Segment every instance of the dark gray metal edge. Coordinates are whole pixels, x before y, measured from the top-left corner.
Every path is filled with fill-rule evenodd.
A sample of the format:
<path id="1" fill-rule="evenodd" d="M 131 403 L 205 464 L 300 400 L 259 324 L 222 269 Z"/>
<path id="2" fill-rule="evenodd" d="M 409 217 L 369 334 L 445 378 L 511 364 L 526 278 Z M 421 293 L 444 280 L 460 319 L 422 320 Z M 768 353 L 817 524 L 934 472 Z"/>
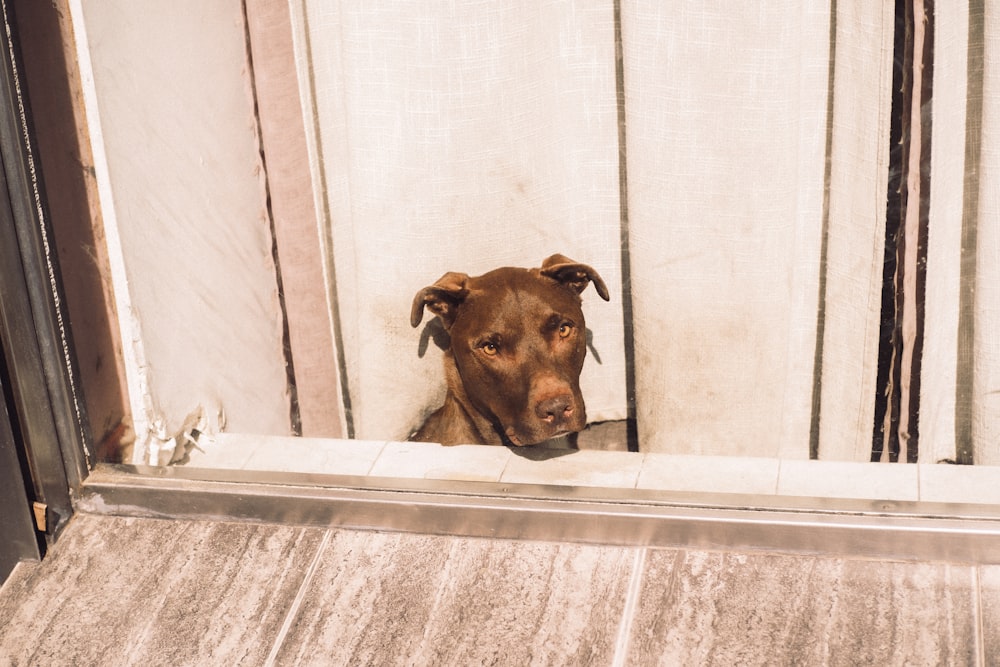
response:
<path id="1" fill-rule="evenodd" d="M 369 478 L 328 477 L 324 483 L 288 479 L 263 481 L 201 479 L 187 471 L 158 468 L 159 474 L 137 474 L 138 469 L 125 466 L 100 466 L 88 477 L 75 503 L 77 512 L 153 518 L 278 523 L 318 527 L 407 532 L 475 537 L 574 542 L 625 546 L 774 551 L 832 556 L 984 563 L 1000 563 L 1000 520 L 870 512 L 812 511 L 795 507 L 747 508 L 702 502 L 675 503 L 663 498 L 596 498 L 593 488 L 564 487 L 560 497 L 552 497 L 547 486 L 434 483 L 427 480 L 387 480 L 396 484 L 377 487 Z M 347 483 L 352 480 L 369 480 L 363 485 Z"/>
<path id="2" fill-rule="evenodd" d="M 46 504 L 52 517 L 47 529 L 53 540 L 72 512 L 70 489 L 79 486 L 89 469 L 89 428 L 82 394 L 76 374 L 76 362 L 52 230 L 48 218 L 44 184 L 34 145 L 31 111 L 25 90 L 17 34 L 9 0 L 0 0 L 0 19 L 4 23 L 0 43 L 0 190 L 0 294 L 0 354 L 4 354 L 12 406 L 11 417 L 18 439 L 24 441 L 35 499 Z"/>

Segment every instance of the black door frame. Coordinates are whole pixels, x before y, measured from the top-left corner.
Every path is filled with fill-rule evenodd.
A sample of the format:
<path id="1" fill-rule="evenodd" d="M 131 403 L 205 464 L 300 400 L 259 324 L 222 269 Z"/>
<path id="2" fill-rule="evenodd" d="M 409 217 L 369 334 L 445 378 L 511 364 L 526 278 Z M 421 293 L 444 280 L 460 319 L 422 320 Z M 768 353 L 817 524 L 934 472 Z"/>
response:
<path id="1" fill-rule="evenodd" d="M 23 511 L 32 524 L 32 503 L 38 503 L 43 512 L 37 523 L 45 537 L 34 550 L 11 548 L 16 557 L 37 558 L 47 543 L 53 541 L 73 513 L 72 499 L 90 469 L 90 432 L 82 392 L 75 371 L 75 359 L 54 241 L 49 221 L 40 165 L 38 161 L 12 9 L 8 0 L 0 0 L 0 19 L 4 23 L 0 41 L 0 385 L 3 389 L 3 411 L 0 417 L 0 465 L 16 475 L 0 480 L 6 490 L 26 489 L 26 502 L 16 503 L 14 494 L 0 493 L 0 525 L 23 525 Z M 0 562 L 7 553 L 7 540 L 0 545 Z"/>
<path id="2" fill-rule="evenodd" d="M 42 541 L 32 520 L 31 490 L 25 483 L 24 467 L 25 462 L 19 451 L 19 443 L 15 440 L 6 401 L 1 401 L 0 406 L 0 535 L 4 536 L 0 544 L 0 582 L 4 581 L 17 563 L 24 560 L 39 560 L 42 552 Z M 6 394 L 3 378 L 0 376 L 0 394 Z"/>

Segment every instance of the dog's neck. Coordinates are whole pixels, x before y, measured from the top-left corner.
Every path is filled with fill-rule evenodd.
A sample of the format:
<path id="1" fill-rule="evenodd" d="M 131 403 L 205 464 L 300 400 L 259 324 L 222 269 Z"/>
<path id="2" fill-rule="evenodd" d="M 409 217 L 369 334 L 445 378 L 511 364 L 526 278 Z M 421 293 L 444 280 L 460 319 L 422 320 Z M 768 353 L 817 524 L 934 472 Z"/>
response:
<path id="1" fill-rule="evenodd" d="M 503 432 L 501 427 L 481 413 L 474 407 L 465 390 L 453 353 L 449 350 L 444 353 L 444 361 L 447 391 L 445 402 L 445 408 L 451 405 L 456 411 L 460 411 L 462 420 L 470 430 L 470 435 L 476 437 L 470 441 L 491 445 L 513 446 L 510 441 Z"/>

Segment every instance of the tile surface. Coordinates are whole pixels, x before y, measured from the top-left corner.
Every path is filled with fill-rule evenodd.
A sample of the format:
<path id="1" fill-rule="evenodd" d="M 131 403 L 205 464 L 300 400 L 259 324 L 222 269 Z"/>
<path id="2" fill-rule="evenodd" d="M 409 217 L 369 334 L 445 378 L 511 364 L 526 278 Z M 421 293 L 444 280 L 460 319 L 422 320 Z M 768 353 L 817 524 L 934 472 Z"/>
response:
<path id="1" fill-rule="evenodd" d="M 41 564 L 17 570 L 0 592 L 0 653 L 7 664 L 52 665 L 135 665 L 262 664 L 318 546 L 322 531 L 258 525 L 76 516 L 67 528 L 65 535 Z"/>
<path id="2" fill-rule="evenodd" d="M 512 451 L 512 455 L 500 481 L 514 483 L 543 484 L 624 488 L 635 488 L 644 457 L 640 454 L 589 450 L 552 450 L 532 448 L 520 448 Z"/>
<path id="3" fill-rule="evenodd" d="M 202 436 L 199 440 L 197 446 L 190 451 L 183 465 L 196 468 L 233 469 L 243 469 L 249 459 L 262 444 L 259 438 L 222 433 Z"/>
<path id="4" fill-rule="evenodd" d="M 506 447 L 494 447 L 467 445 L 445 446 L 432 443 L 414 442 L 395 442 L 387 444 L 371 470 L 372 476 L 497 482 L 512 454 Z"/>
<path id="5" fill-rule="evenodd" d="M 922 464 L 918 466 L 920 479 L 919 487 L 921 500 L 932 502 L 980 503 L 1000 505 L 1000 466 L 976 466 L 941 464 Z"/>
<path id="6" fill-rule="evenodd" d="M 247 470 L 333 474 L 348 475 L 367 475 L 386 444 L 381 442 L 355 440 L 309 439 L 290 437 L 261 437 L 262 442 L 243 466 Z"/>
<path id="7" fill-rule="evenodd" d="M 76 515 L 42 564 L 21 563 L 0 591 L 0 665 L 263 665 L 273 655 L 276 665 L 385 664 L 422 665 L 556 664 L 579 665 L 989 665 L 1000 652 L 1000 567 L 674 549 L 648 549 L 352 531 L 335 531 L 214 522 L 169 521 Z"/>
<path id="8" fill-rule="evenodd" d="M 779 470 L 778 495 L 817 497 L 902 500 L 918 500 L 918 469 L 913 465 L 802 460 L 781 460 Z"/>
<path id="9" fill-rule="evenodd" d="M 629 664 L 640 665 L 862 665 L 975 665 L 976 648 L 974 568 L 952 565 L 809 558 L 796 556 L 652 550 L 647 555 L 642 591 L 632 623 Z"/>
<path id="10" fill-rule="evenodd" d="M 405 664 L 430 665 L 611 664 L 633 553 L 630 549 L 410 535 L 338 532 L 327 547 L 277 659 L 277 664 Z"/>
<path id="11" fill-rule="evenodd" d="M 202 438 L 197 448 L 190 453 L 186 466 L 194 468 L 210 468 L 351 475 L 367 475 L 385 446 L 384 442 L 283 436 L 267 436 L 222 433 Z"/>
<path id="12" fill-rule="evenodd" d="M 625 429 L 623 421 L 592 425 L 579 435 L 578 450 L 563 442 L 550 442 L 543 446 L 512 448 L 471 445 L 447 447 L 432 443 L 366 441 L 247 435 L 225 433 L 202 437 L 185 462 L 186 467 L 449 480 L 606 487 L 610 488 L 814 497 L 989 504 L 1000 506 L 1000 467 L 935 464 L 912 465 L 646 453 L 625 452 Z"/>
<path id="13" fill-rule="evenodd" d="M 995 664 L 1000 656 L 1000 564 L 991 566 L 981 566 L 979 570 L 981 605 L 982 638 L 981 651 L 983 656 L 990 656 L 992 661 L 983 664 Z"/>
<path id="14" fill-rule="evenodd" d="M 638 481 L 637 488 L 676 491 L 773 495 L 777 490 L 779 463 L 778 459 L 715 456 L 652 454 L 646 455 Z"/>

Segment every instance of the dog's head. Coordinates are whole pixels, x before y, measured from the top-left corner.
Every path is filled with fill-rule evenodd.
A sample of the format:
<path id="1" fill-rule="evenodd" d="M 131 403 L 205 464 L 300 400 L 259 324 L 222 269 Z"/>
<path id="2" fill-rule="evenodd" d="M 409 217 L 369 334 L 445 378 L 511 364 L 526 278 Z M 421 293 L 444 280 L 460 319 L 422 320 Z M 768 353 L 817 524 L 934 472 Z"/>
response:
<path id="1" fill-rule="evenodd" d="M 592 282 L 602 299 L 610 300 L 606 285 L 594 269 L 558 254 L 547 258 L 539 269 L 504 267 L 474 278 L 454 271 L 417 293 L 412 305 L 411 325 L 419 326 L 425 306 L 438 317 L 451 339 L 449 354 L 454 360 L 455 372 L 449 379 L 450 389 L 465 396 L 472 408 L 489 420 L 512 445 L 534 444 L 560 435 L 581 430 L 586 424 L 585 406 L 579 388 L 579 378 L 586 352 L 586 327 L 579 294 Z"/>

